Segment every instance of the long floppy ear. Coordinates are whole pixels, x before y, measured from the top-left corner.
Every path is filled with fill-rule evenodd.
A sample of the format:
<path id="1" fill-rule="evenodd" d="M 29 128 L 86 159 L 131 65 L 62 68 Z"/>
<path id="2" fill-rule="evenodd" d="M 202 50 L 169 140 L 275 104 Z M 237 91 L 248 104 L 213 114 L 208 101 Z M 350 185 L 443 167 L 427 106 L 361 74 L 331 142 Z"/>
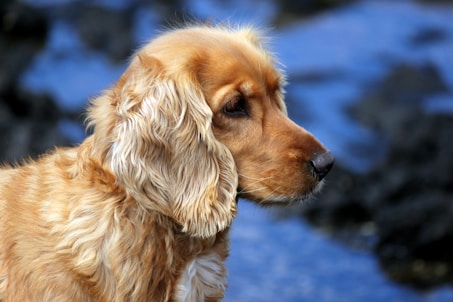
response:
<path id="1" fill-rule="evenodd" d="M 195 236 L 210 237 L 230 226 L 236 212 L 237 173 L 233 157 L 227 148 L 215 139 L 211 129 L 212 113 L 194 76 L 186 72 L 170 79 L 164 73 L 162 65 L 157 59 L 138 55 L 107 98 L 115 113 L 115 125 L 110 125 L 111 131 L 110 146 L 106 153 L 106 162 L 110 167 L 119 183 L 145 208 L 158 211 L 172 218 L 182 227 L 182 231 Z M 101 102 L 106 100 L 99 99 L 94 102 L 94 106 Z M 101 123 L 110 121 L 107 115 Z M 94 134 L 98 136 L 96 124 Z"/>

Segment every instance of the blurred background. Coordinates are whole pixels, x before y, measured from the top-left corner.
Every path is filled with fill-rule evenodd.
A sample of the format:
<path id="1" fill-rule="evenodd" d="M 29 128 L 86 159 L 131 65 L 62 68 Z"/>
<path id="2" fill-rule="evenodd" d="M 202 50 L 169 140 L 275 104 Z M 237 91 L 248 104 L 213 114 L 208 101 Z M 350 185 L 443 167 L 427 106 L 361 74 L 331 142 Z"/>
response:
<path id="1" fill-rule="evenodd" d="M 165 29 L 189 20 L 251 24 L 268 29 L 271 37 L 270 48 L 284 65 L 288 76 L 287 101 L 290 117 L 313 133 L 336 155 L 337 163 L 327 180 L 324 192 L 315 199 L 304 204 L 276 210 L 262 209 L 244 200 L 240 200 L 240 213 L 231 230 L 232 250 L 228 261 L 229 285 L 224 301 L 368 301 L 437 301 L 453 301 L 453 1 L 403 0 L 306 0 L 160 1 L 130 0 L 1 0 L 0 8 L 0 161 L 10 162 L 37 155 L 58 145 L 63 146 L 78 144 L 86 135 L 83 125 L 83 109 L 89 100 L 114 83 L 124 70 L 132 52 Z"/>

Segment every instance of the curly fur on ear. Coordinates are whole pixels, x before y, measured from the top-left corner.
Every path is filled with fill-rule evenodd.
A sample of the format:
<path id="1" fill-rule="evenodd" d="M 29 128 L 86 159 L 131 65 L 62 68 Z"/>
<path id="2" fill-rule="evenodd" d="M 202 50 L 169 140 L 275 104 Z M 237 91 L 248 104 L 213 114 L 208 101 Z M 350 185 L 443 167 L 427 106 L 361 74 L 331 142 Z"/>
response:
<path id="1" fill-rule="evenodd" d="M 233 157 L 227 148 L 216 140 L 211 130 L 212 112 L 205 101 L 201 88 L 193 76 L 186 72 L 181 74 L 176 78 L 169 78 L 163 74 L 162 66 L 157 59 L 138 55 L 133 61 L 114 89 L 94 101 L 89 112 L 90 125 L 94 127 L 94 140 L 100 151 L 99 156 L 105 159 L 104 164 L 112 170 L 117 180 L 137 201 L 140 205 L 148 210 L 156 210 L 172 218 L 182 227 L 182 231 L 195 236 L 210 237 L 230 226 L 236 212 L 237 173 Z M 115 116 L 104 116 L 113 110 L 102 110 L 106 106 L 115 106 Z M 100 133 L 110 133 L 110 137 L 97 137 L 98 128 L 104 128 Z"/>

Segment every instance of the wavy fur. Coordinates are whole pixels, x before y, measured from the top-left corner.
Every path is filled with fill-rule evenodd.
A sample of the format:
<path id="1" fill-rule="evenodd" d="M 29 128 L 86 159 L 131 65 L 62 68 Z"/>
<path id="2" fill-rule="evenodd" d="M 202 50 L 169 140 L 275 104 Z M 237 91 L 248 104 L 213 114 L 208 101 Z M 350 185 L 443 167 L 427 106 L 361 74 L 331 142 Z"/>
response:
<path id="1" fill-rule="evenodd" d="M 219 301 L 223 296 L 226 286 L 226 271 L 224 264 L 229 249 L 228 230 L 237 211 L 238 190 L 243 196 L 261 203 L 276 201 L 286 203 L 303 198 L 319 188 L 320 183 L 307 167 L 309 158 L 325 149 L 307 132 L 288 120 L 282 97 L 283 75 L 274 67 L 275 61 L 262 46 L 262 37 L 251 28 L 194 26 L 169 32 L 155 39 L 136 53 L 126 71 L 114 86 L 92 101 L 88 109 L 88 126 L 94 131 L 79 147 L 58 148 L 36 160 L 17 167 L 3 167 L 0 172 L 0 301 Z"/>

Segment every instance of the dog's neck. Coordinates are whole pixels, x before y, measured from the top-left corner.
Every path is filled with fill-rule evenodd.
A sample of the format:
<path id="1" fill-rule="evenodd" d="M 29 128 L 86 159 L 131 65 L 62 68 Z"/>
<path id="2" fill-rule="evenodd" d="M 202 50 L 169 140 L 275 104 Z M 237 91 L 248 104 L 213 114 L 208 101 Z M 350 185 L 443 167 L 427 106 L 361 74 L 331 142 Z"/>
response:
<path id="1" fill-rule="evenodd" d="M 115 181 L 113 174 L 96 159 L 86 160 L 86 155 L 91 151 L 82 144 L 77 155 L 74 149 L 66 149 L 66 155 L 58 159 L 72 177 L 78 178 L 90 189 L 93 198 L 102 202 L 83 204 L 87 189 L 79 202 L 73 205 L 73 215 L 84 215 L 85 229 L 80 225 L 74 225 L 74 229 L 68 228 L 58 235 L 62 237 L 61 248 L 66 251 L 68 258 L 76 258 L 80 266 L 75 268 L 74 272 L 81 281 L 91 287 L 90 291 L 109 300 L 122 296 L 129 297 L 136 302 L 146 297 L 151 301 L 172 301 L 171 297 L 183 301 L 184 297 L 192 297 L 207 282 L 213 286 L 210 290 L 218 291 L 213 295 L 222 296 L 225 285 L 225 269 L 223 263 L 229 253 L 228 229 L 208 238 L 195 237 L 181 231 L 181 227 L 170 217 L 160 212 L 143 207 Z M 86 255 L 95 250 L 99 251 L 96 257 L 88 262 Z M 113 280 L 111 284 L 96 281 L 106 276 Z M 85 232 L 84 241 L 73 236 L 77 232 Z M 206 274 L 206 266 L 216 267 L 214 274 Z M 104 284 L 105 288 L 98 288 L 99 284 Z M 74 200 L 79 192 L 74 191 Z M 126 248 L 128 253 L 120 252 Z"/>

